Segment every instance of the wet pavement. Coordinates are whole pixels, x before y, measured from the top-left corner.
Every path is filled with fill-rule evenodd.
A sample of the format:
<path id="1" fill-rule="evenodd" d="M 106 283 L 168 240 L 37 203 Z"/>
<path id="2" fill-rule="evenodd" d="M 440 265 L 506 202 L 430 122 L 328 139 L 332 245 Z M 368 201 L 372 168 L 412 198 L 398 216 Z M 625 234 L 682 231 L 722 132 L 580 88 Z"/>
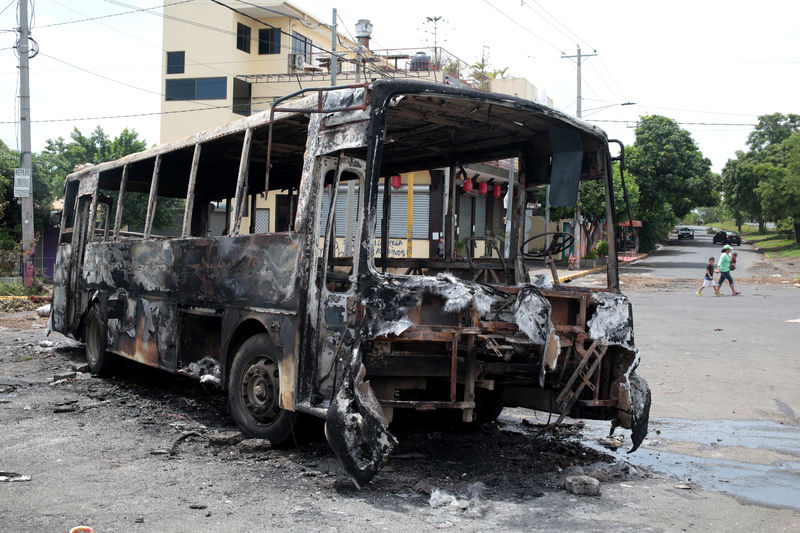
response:
<path id="1" fill-rule="evenodd" d="M 760 420 L 753 421 L 725 420 L 686 420 L 666 418 L 650 420 L 650 432 L 641 449 L 631 455 L 625 452 L 630 446 L 629 440 L 616 451 L 608 450 L 598 442 L 608 434 L 608 423 L 588 421 L 583 432 L 585 443 L 637 466 L 644 466 L 674 476 L 677 483 L 688 482 L 702 489 L 727 494 L 743 502 L 800 510 L 800 425 Z M 742 453 L 742 447 L 755 453 Z"/>

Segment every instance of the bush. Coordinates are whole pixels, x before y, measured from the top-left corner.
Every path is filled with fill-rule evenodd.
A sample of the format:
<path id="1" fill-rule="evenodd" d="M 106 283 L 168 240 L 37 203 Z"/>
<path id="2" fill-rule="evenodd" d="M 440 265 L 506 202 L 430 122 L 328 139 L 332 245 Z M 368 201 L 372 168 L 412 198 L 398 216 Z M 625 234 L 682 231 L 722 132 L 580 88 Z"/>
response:
<path id="1" fill-rule="evenodd" d="M 31 287 L 27 289 L 21 281 L 15 281 L 4 283 L 0 283 L 0 296 L 30 296 L 47 294 L 42 285 L 41 280 L 35 279 Z"/>
<path id="2" fill-rule="evenodd" d="M 587 259 L 592 260 L 596 260 L 598 256 L 597 251 L 594 249 L 588 251 L 585 257 Z"/>
<path id="3" fill-rule="evenodd" d="M 608 254 L 608 242 L 605 240 L 601 240 L 596 244 L 595 249 L 597 256 L 602 257 L 606 257 Z"/>

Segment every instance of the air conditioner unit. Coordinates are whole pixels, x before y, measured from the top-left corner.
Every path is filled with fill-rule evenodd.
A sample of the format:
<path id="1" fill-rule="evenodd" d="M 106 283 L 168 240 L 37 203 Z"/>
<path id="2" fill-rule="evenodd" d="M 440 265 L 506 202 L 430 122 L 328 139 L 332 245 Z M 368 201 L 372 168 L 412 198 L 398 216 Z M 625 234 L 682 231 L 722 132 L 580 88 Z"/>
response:
<path id="1" fill-rule="evenodd" d="M 305 58 L 303 54 L 294 54 L 292 60 L 291 64 L 293 68 L 299 70 L 303 70 L 306 65 Z"/>

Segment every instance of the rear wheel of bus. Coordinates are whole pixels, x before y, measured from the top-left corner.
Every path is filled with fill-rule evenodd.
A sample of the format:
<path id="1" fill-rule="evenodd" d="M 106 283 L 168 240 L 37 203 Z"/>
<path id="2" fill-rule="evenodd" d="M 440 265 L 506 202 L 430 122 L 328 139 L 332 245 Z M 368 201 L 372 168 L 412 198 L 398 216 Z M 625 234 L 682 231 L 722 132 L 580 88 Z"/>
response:
<path id="1" fill-rule="evenodd" d="M 112 370 L 114 362 L 114 355 L 106 351 L 106 325 L 101 316 L 98 306 L 94 305 L 86 316 L 85 339 L 86 357 L 89 368 L 92 373 L 100 375 L 108 374 Z"/>
<path id="2" fill-rule="evenodd" d="M 248 437 L 266 439 L 276 445 L 286 440 L 291 434 L 296 418 L 296 413 L 284 410 L 279 406 L 280 388 L 279 371 L 277 361 L 274 355 L 274 347 L 267 334 L 259 334 L 248 339 L 240 347 L 235 355 L 229 376 L 228 400 L 232 416 L 242 433 Z"/>

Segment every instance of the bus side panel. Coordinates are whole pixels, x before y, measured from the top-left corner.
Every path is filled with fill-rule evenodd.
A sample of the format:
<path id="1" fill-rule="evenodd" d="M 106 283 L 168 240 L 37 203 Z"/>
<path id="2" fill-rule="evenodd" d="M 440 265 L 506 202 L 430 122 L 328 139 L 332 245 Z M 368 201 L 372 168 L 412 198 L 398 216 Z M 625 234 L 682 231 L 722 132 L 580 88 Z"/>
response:
<path id="1" fill-rule="evenodd" d="M 53 330 L 60 332 L 66 335 L 70 333 L 69 328 L 69 324 L 67 324 L 69 276 L 70 276 L 68 265 L 72 255 L 71 248 L 71 244 L 62 244 L 58 247 L 56 263 L 56 268 L 54 268 L 54 281 L 52 305 Z"/>
<path id="2" fill-rule="evenodd" d="M 300 236 L 294 233 L 245 235 L 234 237 L 96 242 L 87 245 L 82 281 L 88 294 L 96 294 L 107 319 L 107 337 L 109 350 L 152 366 L 156 366 L 172 372 L 177 370 L 179 338 L 179 307 L 196 306 L 221 312 L 230 308 L 255 308 L 265 311 L 274 310 L 296 313 L 299 305 L 297 283 L 300 261 L 299 249 Z M 218 360 L 221 354 L 213 354 Z"/>

